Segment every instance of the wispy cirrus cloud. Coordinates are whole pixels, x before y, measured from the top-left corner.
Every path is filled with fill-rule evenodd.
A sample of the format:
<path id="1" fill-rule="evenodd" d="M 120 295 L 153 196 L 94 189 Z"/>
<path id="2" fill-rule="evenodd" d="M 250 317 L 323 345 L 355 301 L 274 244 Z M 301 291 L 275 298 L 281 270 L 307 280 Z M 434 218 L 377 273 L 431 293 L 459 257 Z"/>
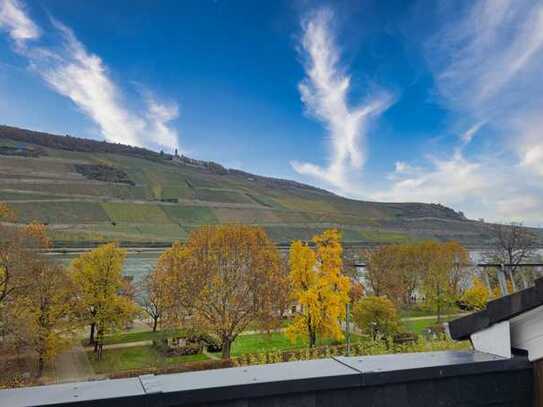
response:
<path id="1" fill-rule="evenodd" d="M 324 8 L 311 13 L 302 23 L 303 33 L 301 47 L 306 77 L 299 85 L 301 98 L 309 114 L 323 123 L 327 128 L 330 146 L 328 161 L 328 165 L 324 167 L 311 163 L 294 161 L 290 163 L 298 173 L 312 177 L 344 192 L 348 189 L 348 178 L 350 170 L 360 170 L 363 166 L 366 156 L 365 138 L 370 121 L 380 115 L 392 102 L 392 96 L 384 90 L 372 95 L 364 102 L 355 106 L 349 106 L 348 97 L 351 86 L 351 80 L 340 60 L 340 53 L 335 42 L 332 26 L 333 13 L 330 9 Z"/>
<path id="2" fill-rule="evenodd" d="M 541 131 L 543 124 L 543 82 L 539 79 L 543 68 L 543 3 L 524 0 L 503 0 L 489 1 L 479 0 L 467 3 L 465 8 L 458 14 L 458 4 L 442 3 L 441 16 L 437 16 L 440 29 L 429 38 L 424 51 L 435 80 L 439 102 L 462 122 L 471 121 L 472 125 L 459 135 L 459 143 L 448 156 L 439 158 L 431 157 L 413 171 L 398 171 L 398 168 L 412 168 L 409 163 L 401 163 L 390 176 L 391 184 L 371 194 L 376 199 L 440 202 L 468 209 L 468 214 L 502 221 L 518 220 L 541 225 L 543 209 L 543 139 Z M 493 149 L 467 159 L 465 151 L 476 134 L 484 129 L 486 137 L 492 137 Z"/>
<path id="3" fill-rule="evenodd" d="M 99 56 L 88 51 L 84 45 L 79 41 L 71 29 L 55 19 L 50 20 L 56 34 L 55 38 L 61 39 L 52 45 L 42 45 L 38 42 L 42 35 L 38 26 L 28 16 L 20 0 L 0 0 L 0 29 L 6 30 L 14 43 L 16 52 L 28 59 L 30 68 L 45 81 L 50 88 L 73 101 L 79 110 L 95 122 L 106 140 L 113 142 L 155 148 L 160 146 L 171 148 L 178 147 L 178 132 L 168 124 L 178 116 L 178 109 L 175 103 L 166 104 L 159 102 L 148 90 L 143 97 L 144 105 L 141 109 L 130 108 L 124 100 L 119 86 L 113 81 L 106 65 Z"/>

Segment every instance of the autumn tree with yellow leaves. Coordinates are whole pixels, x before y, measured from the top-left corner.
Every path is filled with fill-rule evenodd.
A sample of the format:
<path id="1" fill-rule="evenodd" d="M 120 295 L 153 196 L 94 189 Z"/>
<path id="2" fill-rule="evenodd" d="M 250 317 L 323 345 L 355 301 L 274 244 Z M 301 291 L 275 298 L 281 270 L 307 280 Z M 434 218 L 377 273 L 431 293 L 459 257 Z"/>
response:
<path id="1" fill-rule="evenodd" d="M 367 275 L 368 285 L 373 295 L 378 296 L 385 296 L 399 306 L 409 304 L 416 293 L 423 294 L 426 304 L 435 309 L 439 321 L 440 320 L 443 308 L 452 304 L 459 299 L 467 277 L 466 266 L 470 261 L 468 252 L 460 243 L 453 241 L 449 242 L 424 241 L 412 243 L 393 244 L 366 251 L 364 256 L 367 262 Z"/>
<path id="2" fill-rule="evenodd" d="M 264 328 L 270 327 L 279 315 L 277 301 L 284 287 L 280 267 L 279 253 L 262 228 L 242 225 L 202 226 L 191 233 L 185 245 L 179 245 L 175 251 L 171 253 L 171 258 L 163 261 L 174 271 L 170 285 L 170 303 L 182 317 L 187 312 L 191 318 L 184 323 L 189 323 L 200 329 L 214 333 L 219 339 L 222 345 L 224 358 L 230 358 L 232 341 L 251 324 L 257 324 Z M 179 318 L 177 323 L 183 323 L 183 319 Z"/>
<path id="3" fill-rule="evenodd" d="M 45 226 L 33 223 L 22 227 L 20 225 L 10 224 L 16 221 L 16 215 L 6 204 L 0 203 L 0 222 L 7 222 L 5 223 L 0 223 L 0 323 L 1 321 L 2 308 L 6 307 L 10 299 L 22 293 L 30 287 L 33 279 L 30 272 L 32 264 L 39 258 L 35 255 L 37 251 L 48 247 L 50 243 L 47 237 Z"/>
<path id="4" fill-rule="evenodd" d="M 37 356 L 37 376 L 42 375 L 45 365 L 70 345 L 77 323 L 74 318 L 75 290 L 64 268 L 42 254 L 41 250 L 49 248 L 51 244 L 44 225 L 33 223 L 23 226 L 15 225 L 16 217 L 6 204 L 0 204 L 0 219 L 6 223 L 0 225 L 0 327 L 4 336 L 3 348 L 12 346 L 16 349 L 24 349 L 28 351 L 34 351 Z"/>
<path id="5" fill-rule="evenodd" d="M 117 243 L 108 243 L 81 255 L 73 261 L 70 267 L 73 281 L 78 288 L 77 292 L 82 322 L 90 326 L 90 332 L 89 343 L 94 345 L 99 358 L 102 343 L 105 334 L 115 329 L 121 328 L 131 320 L 136 310 L 135 304 L 131 298 L 122 294 L 125 289 L 125 283 L 122 272 L 126 251 L 118 247 Z"/>
<path id="6" fill-rule="evenodd" d="M 315 345 L 318 337 L 329 337 L 340 340 L 343 336 L 340 320 L 345 317 L 346 305 L 349 301 L 350 279 L 342 273 L 342 256 L 341 233 L 336 230 L 327 230 L 313 238 L 314 248 L 297 240 L 291 244 L 289 255 L 290 270 L 289 279 L 292 295 L 292 299 L 302 306 L 302 312 L 296 315 L 286 331 L 287 336 L 292 340 L 301 337 L 307 338 L 311 348 Z"/>
<path id="7" fill-rule="evenodd" d="M 435 309 L 437 317 L 437 323 L 441 322 L 441 318 L 444 307 L 453 304 L 458 300 L 461 293 L 461 288 L 467 275 L 465 266 L 469 263 L 469 254 L 465 248 L 459 243 L 454 241 L 442 243 L 431 241 L 427 241 L 419 244 L 419 261 L 421 269 L 421 288 L 424 295 L 426 304 Z"/>
<path id="8" fill-rule="evenodd" d="M 11 333 L 17 340 L 19 345 L 23 345 L 27 348 L 36 352 L 38 361 L 37 376 L 41 376 L 47 362 L 51 361 L 61 352 L 71 346 L 78 323 L 76 319 L 76 303 L 75 288 L 64 267 L 53 262 L 41 255 L 39 259 L 34 262 L 29 271 L 33 278 L 31 289 L 25 294 L 16 296 L 8 310 L 13 322 Z"/>
<path id="9" fill-rule="evenodd" d="M 491 293 L 488 287 L 482 282 L 480 278 L 474 277 L 471 286 L 465 290 L 460 300 L 461 304 L 468 310 L 480 310 L 485 308 L 488 301 L 489 301 Z"/>
<path id="10" fill-rule="evenodd" d="M 353 309 L 353 319 L 355 323 L 364 333 L 368 335 L 374 340 L 381 338 L 387 338 L 397 333 L 400 327 L 400 320 L 394 303 L 386 297 L 369 296 L 360 299 L 355 305 Z"/>

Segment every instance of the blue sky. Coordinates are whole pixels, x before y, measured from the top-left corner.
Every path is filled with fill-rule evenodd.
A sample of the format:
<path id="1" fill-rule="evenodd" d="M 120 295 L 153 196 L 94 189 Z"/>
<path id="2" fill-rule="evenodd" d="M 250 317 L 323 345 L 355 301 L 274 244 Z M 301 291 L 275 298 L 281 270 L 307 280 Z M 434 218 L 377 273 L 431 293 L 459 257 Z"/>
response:
<path id="1" fill-rule="evenodd" d="M 279 1 L 267 2 L 224 0 L 146 1 L 0 0 L 0 122 L 11 125 L 169 150 L 177 147 L 187 155 L 264 175 L 290 178 L 323 187 L 343 195 L 366 200 L 439 202 L 464 211 L 468 217 L 543 225 L 543 80 L 543 4 L 527 0 L 427 1 Z"/>

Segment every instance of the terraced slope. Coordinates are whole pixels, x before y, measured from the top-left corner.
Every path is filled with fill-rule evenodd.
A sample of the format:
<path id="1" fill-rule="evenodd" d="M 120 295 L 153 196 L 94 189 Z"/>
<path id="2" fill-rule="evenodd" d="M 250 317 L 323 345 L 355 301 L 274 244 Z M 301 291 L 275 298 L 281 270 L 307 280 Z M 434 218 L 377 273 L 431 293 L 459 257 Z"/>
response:
<path id="1" fill-rule="evenodd" d="M 343 198 L 321 189 L 291 181 L 262 177 L 235 170 L 228 170 L 218 164 L 193 160 L 126 146 L 64 136 L 58 136 L 0 125 L 0 200 L 8 202 L 18 213 L 20 223 L 35 221 L 48 223 L 56 243 L 115 240 L 134 243 L 171 241 L 185 238 L 192 228 L 204 224 L 243 222 L 264 226 L 275 241 L 286 242 L 295 239 L 307 239 L 324 228 L 337 227 L 342 229 L 345 241 L 374 243 L 426 238 L 457 239 L 469 245 L 480 246 L 489 240 L 488 225 L 466 219 L 462 214 L 440 205 L 416 203 L 383 203 L 358 201 Z"/>

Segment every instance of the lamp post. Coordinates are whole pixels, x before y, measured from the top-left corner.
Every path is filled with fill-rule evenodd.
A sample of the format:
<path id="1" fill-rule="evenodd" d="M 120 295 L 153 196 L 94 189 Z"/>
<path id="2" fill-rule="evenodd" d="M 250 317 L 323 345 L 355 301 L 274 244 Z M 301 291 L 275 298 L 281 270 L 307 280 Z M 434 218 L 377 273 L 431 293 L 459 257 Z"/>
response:
<path id="1" fill-rule="evenodd" d="M 347 302 L 346 307 L 346 334 L 347 352 L 347 356 L 350 356 L 351 350 L 351 343 L 350 322 L 350 302 Z"/>

